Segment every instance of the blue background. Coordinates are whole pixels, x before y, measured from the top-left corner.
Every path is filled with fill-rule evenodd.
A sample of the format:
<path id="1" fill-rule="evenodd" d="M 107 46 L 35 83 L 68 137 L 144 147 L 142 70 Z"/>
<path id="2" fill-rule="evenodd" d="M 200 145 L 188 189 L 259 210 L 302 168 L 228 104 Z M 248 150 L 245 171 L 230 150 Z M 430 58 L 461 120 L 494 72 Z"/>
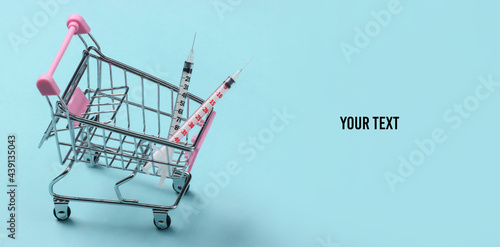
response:
<path id="1" fill-rule="evenodd" d="M 0 150 L 5 150 L 9 132 L 18 136 L 18 225 L 16 241 L 6 237 L 6 194 L 0 197 L 0 246 L 134 246 L 141 243 L 150 246 L 397 246 L 498 246 L 499 215 L 498 184 L 499 113 L 500 92 L 492 91 L 486 99 L 478 100 L 474 93 L 482 77 L 500 81 L 500 38 L 498 24 L 498 1 L 399 1 L 400 11 L 378 30 L 357 53 L 346 57 L 341 48 L 342 42 L 353 46 L 357 28 L 363 30 L 375 21 L 372 12 L 387 11 L 390 0 L 365 1 L 251 1 L 247 0 L 193 1 L 120 1 L 75 1 L 71 0 L 48 12 L 35 1 L 5 1 L 0 16 L 1 130 Z M 71 202 L 72 216 L 68 221 L 58 222 L 52 215 L 53 204 L 47 188 L 49 183 L 63 168 L 58 165 L 53 140 L 37 150 L 38 142 L 49 121 L 49 108 L 35 87 L 36 78 L 47 70 L 66 33 L 66 18 L 74 12 L 85 18 L 106 55 L 155 75 L 177 85 L 183 63 L 196 31 L 195 64 L 190 91 L 204 99 L 230 74 L 254 57 L 226 98 L 216 106 L 217 116 L 195 165 L 190 192 L 172 213 L 172 227 L 160 232 L 153 226 L 151 210 L 138 208 Z M 112 181 L 102 171 L 80 168 L 74 170 L 64 189 L 75 194 L 112 195 Z M 429 139 L 437 128 L 446 136 L 403 181 L 391 188 L 384 175 L 387 171 L 398 175 L 399 157 L 407 159 L 420 148 L 414 142 Z M 340 116 L 400 116 L 397 130 L 342 130 Z M 54 77 L 61 87 L 74 70 L 83 47 L 76 39 L 70 45 Z M 206 192 L 206 188 L 216 184 L 212 174 L 221 174 L 229 162 L 237 162 L 241 170 L 215 191 Z M 475 103 L 458 127 L 442 117 L 455 106 Z M 38 19 L 37 33 L 14 45 L 8 37 L 21 36 L 25 17 L 31 22 L 44 13 L 47 19 Z M 258 135 L 268 137 L 252 158 L 237 148 Z M 270 124 L 284 108 L 295 117 L 269 137 Z M 143 176 L 143 180 L 152 179 L 141 195 L 148 197 L 156 191 L 156 178 Z M 6 165 L 1 165 L 1 184 L 7 184 Z M 5 152 L 1 151 L 2 164 L 6 163 Z"/>

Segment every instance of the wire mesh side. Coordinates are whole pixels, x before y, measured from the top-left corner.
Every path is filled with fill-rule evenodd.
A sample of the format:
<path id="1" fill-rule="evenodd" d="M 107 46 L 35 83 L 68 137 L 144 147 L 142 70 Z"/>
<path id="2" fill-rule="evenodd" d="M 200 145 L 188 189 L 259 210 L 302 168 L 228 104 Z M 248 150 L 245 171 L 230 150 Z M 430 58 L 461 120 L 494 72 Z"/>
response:
<path id="1" fill-rule="evenodd" d="M 80 87 L 90 101 L 89 107 L 82 117 L 88 121 L 79 125 L 73 125 L 77 134 L 73 140 L 64 140 L 60 142 L 59 148 L 65 153 L 64 162 L 73 161 L 119 169 L 144 173 L 160 176 L 160 168 L 168 164 L 168 177 L 172 178 L 179 174 L 184 173 L 188 163 L 189 153 L 177 148 L 167 149 L 174 153 L 169 163 L 153 159 L 153 145 L 157 148 L 164 146 L 152 141 L 147 141 L 148 137 L 155 137 L 166 142 L 174 108 L 174 95 L 178 92 L 178 88 L 162 80 L 131 67 L 106 57 L 97 51 L 93 55 L 91 46 L 85 53 L 63 95 L 63 100 L 68 103 L 76 87 Z M 181 124 L 199 107 L 203 100 L 189 93 L 180 120 Z M 183 146 L 193 148 L 199 138 L 190 138 L 202 130 L 202 126 L 196 126 L 179 144 Z M 69 131 L 68 122 L 63 120 L 64 111 L 56 112 L 58 125 L 57 132 Z M 153 163 L 151 171 L 141 171 L 147 163 Z M 76 152 L 71 153 L 73 144 Z M 54 134 L 49 133 L 49 137 Z"/>

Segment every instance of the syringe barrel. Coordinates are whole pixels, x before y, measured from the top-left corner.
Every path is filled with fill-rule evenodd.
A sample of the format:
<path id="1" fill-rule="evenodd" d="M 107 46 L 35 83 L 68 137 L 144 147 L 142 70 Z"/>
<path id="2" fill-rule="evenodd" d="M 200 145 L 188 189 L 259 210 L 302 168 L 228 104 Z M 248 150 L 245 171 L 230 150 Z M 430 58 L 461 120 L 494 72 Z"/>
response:
<path id="1" fill-rule="evenodd" d="M 193 62 L 185 61 L 182 74 L 181 79 L 179 86 L 179 90 L 176 98 L 174 111 L 173 114 L 169 131 L 169 138 L 180 128 L 180 123 L 182 115 L 183 115 L 184 107 L 187 101 L 187 91 L 189 87 L 189 82 L 190 82 L 193 65 Z"/>

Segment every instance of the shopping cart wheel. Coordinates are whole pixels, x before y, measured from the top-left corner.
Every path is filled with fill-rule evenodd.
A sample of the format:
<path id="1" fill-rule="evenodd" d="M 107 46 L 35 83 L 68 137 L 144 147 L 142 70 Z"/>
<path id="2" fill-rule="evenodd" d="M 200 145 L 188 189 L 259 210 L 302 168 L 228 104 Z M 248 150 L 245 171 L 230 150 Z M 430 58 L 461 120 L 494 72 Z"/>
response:
<path id="1" fill-rule="evenodd" d="M 173 179 L 172 184 L 173 189 L 178 193 L 180 193 L 183 188 L 186 184 L 187 178 L 188 176 L 192 176 L 188 173 L 184 173 L 182 174 L 177 173 L 176 175 L 180 175 L 178 176 L 180 177 Z M 187 186 L 186 193 L 189 189 L 189 183 Z"/>
<path id="2" fill-rule="evenodd" d="M 153 222 L 156 227 L 161 230 L 167 229 L 170 225 L 171 223 L 171 219 L 168 213 L 161 211 L 157 211 L 153 210 L 154 216 Z"/>
<path id="3" fill-rule="evenodd" d="M 57 213 L 55 208 L 53 209 L 53 213 L 56 218 L 61 221 L 63 221 L 69 218 L 71 214 L 71 210 L 69 206 L 67 207 L 67 211 L 61 210 L 60 209 Z"/>
<path id="4" fill-rule="evenodd" d="M 101 152 L 93 151 L 92 154 L 86 153 L 84 157 L 84 161 L 85 159 L 88 163 L 87 164 L 88 167 L 95 167 L 95 163 L 97 163 L 99 161 L 100 153 Z"/>
<path id="5" fill-rule="evenodd" d="M 176 187 L 176 185 L 173 181 L 172 186 L 175 192 L 176 191 L 178 193 L 180 193 L 183 187 L 182 185 L 177 185 Z M 188 186 L 185 193 L 187 193 L 189 191 L 190 185 L 188 185 Z"/>

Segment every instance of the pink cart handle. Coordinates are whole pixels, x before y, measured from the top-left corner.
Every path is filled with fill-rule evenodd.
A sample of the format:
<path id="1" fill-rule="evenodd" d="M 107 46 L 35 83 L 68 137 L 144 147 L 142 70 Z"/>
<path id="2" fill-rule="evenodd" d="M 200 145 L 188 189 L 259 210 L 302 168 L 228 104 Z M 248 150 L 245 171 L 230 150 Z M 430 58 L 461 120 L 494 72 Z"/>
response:
<path id="1" fill-rule="evenodd" d="M 53 78 L 53 75 L 69 44 L 73 35 L 86 34 L 90 32 L 90 28 L 83 18 L 77 14 L 73 14 L 69 16 L 67 22 L 68 32 L 47 73 L 39 77 L 37 81 L 37 87 L 40 92 L 43 96 L 55 95 L 59 95 L 60 90 Z"/>

